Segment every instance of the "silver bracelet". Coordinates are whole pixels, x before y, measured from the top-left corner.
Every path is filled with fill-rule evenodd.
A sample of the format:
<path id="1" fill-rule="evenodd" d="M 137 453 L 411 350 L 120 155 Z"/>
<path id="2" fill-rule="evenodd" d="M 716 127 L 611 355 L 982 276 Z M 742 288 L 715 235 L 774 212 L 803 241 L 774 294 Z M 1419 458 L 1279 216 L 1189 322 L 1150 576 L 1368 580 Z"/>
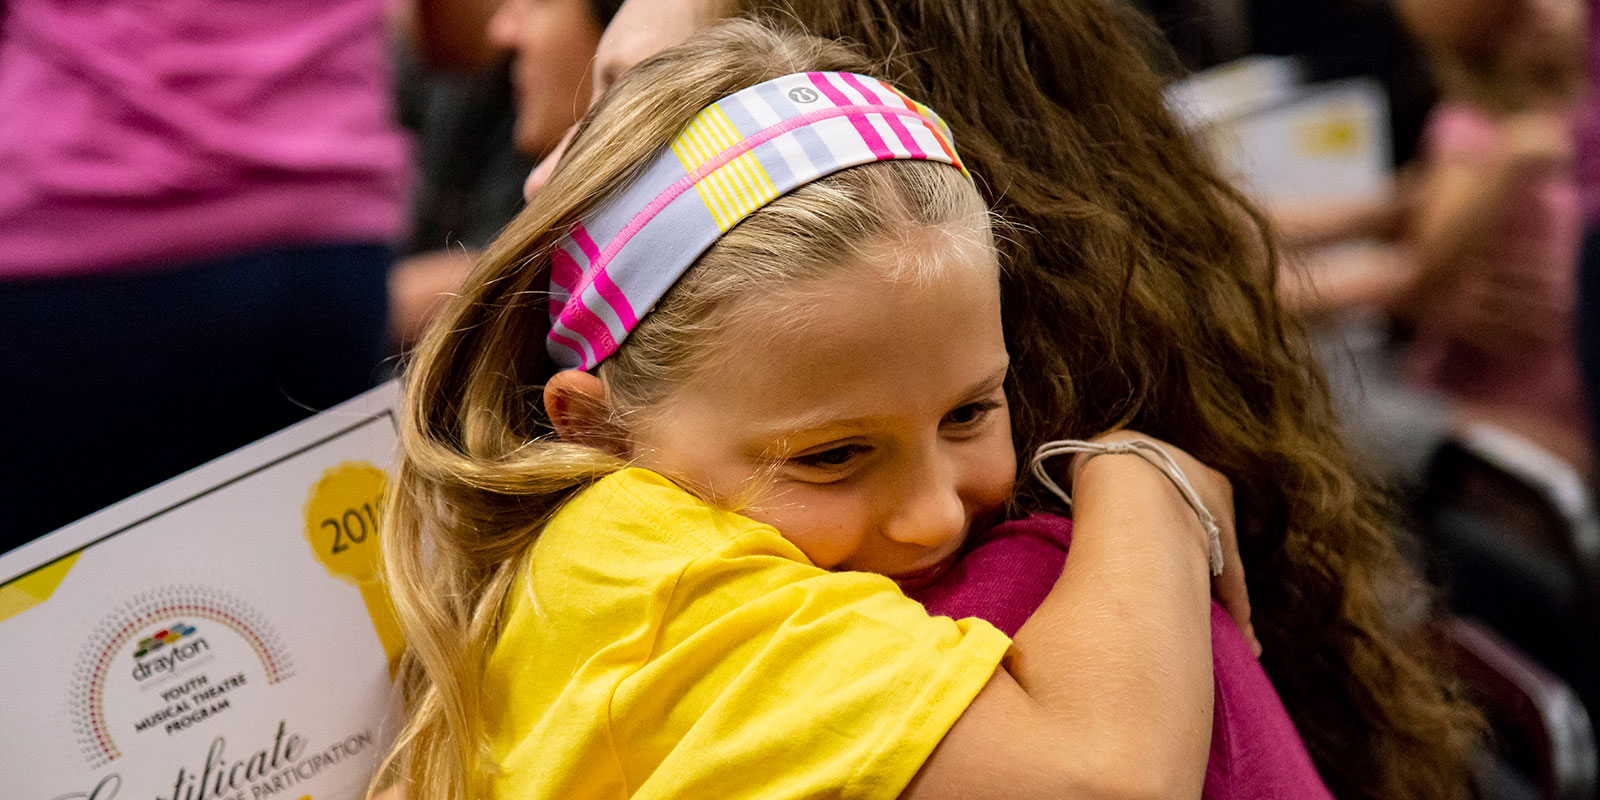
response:
<path id="1" fill-rule="evenodd" d="M 1056 456 L 1083 453 L 1092 456 L 1106 454 L 1133 454 L 1139 456 L 1162 472 L 1177 489 L 1186 502 L 1196 514 L 1208 538 L 1208 563 L 1212 576 L 1220 575 L 1223 568 L 1223 557 L 1220 531 L 1212 514 L 1206 509 L 1192 485 L 1174 459 L 1162 448 L 1150 441 L 1139 439 L 1131 439 L 1112 442 L 1098 443 L 1081 440 L 1062 440 L 1047 442 L 1036 449 L 1030 461 L 1031 473 L 1071 510 L 1073 504 L 1072 497 L 1057 484 L 1044 467 L 1045 461 Z"/>

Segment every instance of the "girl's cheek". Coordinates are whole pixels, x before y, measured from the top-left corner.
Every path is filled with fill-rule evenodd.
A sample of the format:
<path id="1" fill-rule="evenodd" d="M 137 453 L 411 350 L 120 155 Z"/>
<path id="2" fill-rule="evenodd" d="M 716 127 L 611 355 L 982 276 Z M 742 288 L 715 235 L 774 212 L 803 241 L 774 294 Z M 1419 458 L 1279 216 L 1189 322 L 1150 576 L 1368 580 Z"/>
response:
<path id="1" fill-rule="evenodd" d="M 988 511 L 998 511 L 1010 498 L 1015 489 L 1018 477 L 1016 452 L 1011 440 L 1009 424 L 994 433 L 983 459 L 984 479 L 987 489 L 984 494 L 984 505 Z"/>
<path id="2" fill-rule="evenodd" d="M 868 511 L 853 504 L 831 499 L 812 505 L 801 524 L 808 546 L 802 548 L 816 565 L 830 570 L 839 568 L 848 562 L 863 549 L 865 534 L 869 527 Z"/>
<path id="3" fill-rule="evenodd" d="M 854 529 L 851 525 L 851 504 L 847 499 L 814 492 L 789 492 L 781 501 L 747 512 L 751 518 L 773 527 L 787 540 L 801 550 L 814 565 L 830 570 L 847 559 L 856 550 Z"/>

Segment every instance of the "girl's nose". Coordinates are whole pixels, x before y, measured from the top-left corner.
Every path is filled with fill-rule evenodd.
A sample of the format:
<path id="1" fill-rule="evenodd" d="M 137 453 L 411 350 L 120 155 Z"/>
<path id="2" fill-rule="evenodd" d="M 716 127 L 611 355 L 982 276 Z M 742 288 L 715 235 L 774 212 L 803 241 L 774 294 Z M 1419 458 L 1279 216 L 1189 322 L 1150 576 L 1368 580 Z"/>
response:
<path id="1" fill-rule="evenodd" d="M 947 477 L 935 480 L 924 478 L 909 486 L 904 501 L 891 517 L 885 527 L 884 535 L 889 539 L 900 543 L 936 547 L 964 534 L 968 522 L 966 509 L 955 481 Z"/>

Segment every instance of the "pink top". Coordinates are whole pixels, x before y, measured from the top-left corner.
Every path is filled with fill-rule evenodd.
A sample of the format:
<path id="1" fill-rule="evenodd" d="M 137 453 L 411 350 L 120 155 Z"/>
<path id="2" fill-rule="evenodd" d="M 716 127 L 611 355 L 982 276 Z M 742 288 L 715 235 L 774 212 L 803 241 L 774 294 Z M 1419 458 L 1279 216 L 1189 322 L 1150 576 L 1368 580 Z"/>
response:
<path id="1" fill-rule="evenodd" d="M 402 228 L 408 145 L 392 119 L 382 0 L 108 0 L 3 0 L 0 11 L 0 239 L 0 279 L 100 272 L 191 260 L 270 245 L 392 241 Z"/>
<path id="2" fill-rule="evenodd" d="M 1582 208 L 1573 170 L 1550 168 L 1534 174 L 1515 187 L 1499 218 L 1493 221 L 1493 241 L 1460 270 L 1458 285 L 1440 296 L 1419 327 L 1410 357 L 1409 371 L 1418 382 L 1443 391 L 1479 409 L 1519 417 L 1531 415 L 1574 431 L 1584 430 L 1586 418 L 1578 379 L 1575 343 L 1571 335 Z M 1451 311 L 1452 304 L 1474 302 L 1474 297 L 1485 293 L 1472 286 L 1504 285 L 1508 282 L 1539 294 L 1547 306 L 1561 309 L 1563 337 L 1556 343 L 1509 359 L 1496 357 L 1468 344 L 1451 325 L 1459 316 Z M 1424 135 L 1428 159 L 1488 159 L 1500 146 L 1500 128 L 1493 118 L 1474 107 L 1447 103 L 1436 109 Z"/>
<path id="3" fill-rule="evenodd" d="M 1211 629 L 1215 698 L 1212 740 L 1202 798 L 1209 800 L 1332 800 L 1272 684 L 1251 651 L 1248 642 L 1219 605 L 1212 602 Z M 1062 572 L 1071 538 L 1071 520 L 1041 513 L 976 534 L 967 554 L 933 585 L 912 594 L 933 613 L 958 618 L 977 616 L 1012 636 L 1041 603 Z"/>
<path id="4" fill-rule="evenodd" d="M 1600 0 L 1588 0 L 1588 34 L 1587 83 L 1576 117 L 1576 170 L 1581 192 L 1584 224 L 1590 227 L 1600 226 Z"/>

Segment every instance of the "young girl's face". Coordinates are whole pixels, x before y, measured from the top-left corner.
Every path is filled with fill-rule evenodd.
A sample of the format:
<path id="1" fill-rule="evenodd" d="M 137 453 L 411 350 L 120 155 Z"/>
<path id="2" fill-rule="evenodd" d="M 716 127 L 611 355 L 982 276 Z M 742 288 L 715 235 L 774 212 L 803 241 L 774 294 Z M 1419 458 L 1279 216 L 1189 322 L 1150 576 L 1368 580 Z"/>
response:
<path id="1" fill-rule="evenodd" d="M 908 256 L 907 246 L 867 248 L 860 262 L 841 265 L 831 277 L 756 303 L 718 346 L 717 367 L 702 370 L 672 394 L 635 436 L 633 456 L 639 465 L 686 478 L 720 497 L 735 497 L 754 486 L 760 492 L 744 514 L 771 525 L 822 568 L 883 573 L 912 588 L 931 582 L 954 560 L 966 535 L 999 513 L 1016 477 L 1004 383 L 1008 361 L 1001 328 L 998 270 L 992 248 L 930 230 L 916 235 L 916 256 L 932 268 L 917 277 L 891 281 L 883 265 Z"/>

